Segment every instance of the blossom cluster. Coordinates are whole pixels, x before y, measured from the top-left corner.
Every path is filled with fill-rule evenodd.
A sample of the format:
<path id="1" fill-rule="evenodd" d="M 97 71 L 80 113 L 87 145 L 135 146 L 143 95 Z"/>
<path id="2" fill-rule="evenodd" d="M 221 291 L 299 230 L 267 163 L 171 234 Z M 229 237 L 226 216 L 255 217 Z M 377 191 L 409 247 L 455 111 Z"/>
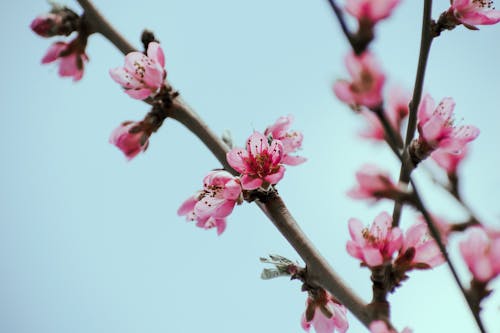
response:
<path id="1" fill-rule="evenodd" d="M 303 136 L 301 132 L 289 130 L 294 118 L 290 115 L 280 118 L 262 133 L 255 131 L 247 140 L 246 149 L 240 148 L 234 148 L 227 153 L 227 162 L 240 175 L 236 177 L 225 171 L 211 172 L 204 178 L 204 189 L 186 200 L 178 210 L 178 214 L 186 217 L 187 221 L 196 221 L 197 226 L 206 229 L 216 227 L 219 235 L 226 229 L 226 217 L 232 212 L 234 205 L 243 202 L 243 191 L 248 191 L 260 189 L 266 191 L 272 186 L 277 184 L 284 176 L 285 170 L 284 164 L 291 165 L 299 165 L 307 160 L 303 157 L 294 155 L 302 146 Z"/>
<path id="2" fill-rule="evenodd" d="M 58 62 L 58 74 L 62 77 L 71 77 L 74 81 L 78 81 L 83 77 L 84 65 L 89 59 L 85 51 L 88 36 L 86 32 L 81 29 L 81 20 L 78 15 L 66 7 L 54 6 L 51 12 L 39 15 L 31 23 L 30 28 L 38 35 L 45 38 L 56 36 L 67 36 L 76 31 L 78 35 L 69 42 L 63 41 L 57 41 L 51 45 L 41 60 L 41 64 L 46 64 Z"/>

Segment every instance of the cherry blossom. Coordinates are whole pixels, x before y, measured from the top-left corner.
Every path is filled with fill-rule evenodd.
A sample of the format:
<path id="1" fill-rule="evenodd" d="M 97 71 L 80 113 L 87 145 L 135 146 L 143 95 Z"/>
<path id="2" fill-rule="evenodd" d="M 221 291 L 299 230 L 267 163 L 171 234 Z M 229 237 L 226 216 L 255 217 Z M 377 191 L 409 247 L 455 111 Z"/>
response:
<path id="1" fill-rule="evenodd" d="M 131 160 L 141 152 L 145 151 L 147 149 L 149 142 L 149 134 L 148 134 L 141 130 L 141 126 L 140 123 L 127 121 L 123 123 L 113 131 L 109 139 L 109 142 L 117 147 L 124 153 L 128 160 Z"/>
<path id="2" fill-rule="evenodd" d="M 384 111 L 385 116 L 397 134 L 400 130 L 402 121 L 406 118 L 409 112 L 408 105 L 411 97 L 407 91 L 405 91 L 398 87 L 394 87 L 390 89 L 388 97 L 388 104 Z M 360 113 L 366 120 L 366 127 L 358 133 L 361 137 L 378 141 L 385 141 L 385 131 L 378 117 L 373 111 L 365 108 L 361 108 Z"/>
<path id="3" fill-rule="evenodd" d="M 472 28 L 476 25 L 490 25 L 498 23 L 500 20 L 500 11 L 495 9 L 493 0 L 451 0 L 451 5 L 449 9 L 449 13 L 452 14 L 457 21 Z"/>
<path id="4" fill-rule="evenodd" d="M 403 238 L 403 244 L 398 257 L 396 260 L 396 265 L 404 266 L 408 270 L 413 268 L 422 269 L 432 268 L 444 263 L 445 260 L 436 242 L 429 234 L 427 225 L 423 222 L 417 222 L 410 227 L 406 232 Z"/>
<path id="5" fill-rule="evenodd" d="M 131 52 L 126 55 L 124 67 L 118 67 L 110 70 L 109 72 L 113 80 L 122 85 L 128 95 L 133 98 L 138 99 L 144 99 L 157 93 L 164 83 L 166 76 L 164 53 L 160 46 L 157 42 L 152 42 L 148 44 L 147 55 L 140 52 Z"/>
<path id="6" fill-rule="evenodd" d="M 362 55 L 358 56 L 353 53 L 349 53 L 344 60 L 348 71 L 351 77 L 351 81 L 343 80 L 339 80 L 334 84 L 333 89 L 336 96 L 342 101 L 353 106 L 365 106 L 369 108 L 373 108 L 379 106 L 382 101 L 382 90 L 385 80 L 385 76 L 380 67 L 374 55 L 366 50 Z"/>
<path id="7" fill-rule="evenodd" d="M 355 17 L 360 21 L 370 22 L 372 25 L 383 19 L 385 19 L 391 15 L 393 9 L 399 4 L 400 0 L 347 0 L 346 3 L 345 8 L 348 13 Z"/>
<path id="8" fill-rule="evenodd" d="M 302 316 L 301 325 L 304 330 L 308 332 L 312 326 L 316 333 L 332 333 L 337 330 L 340 333 L 345 333 L 349 326 L 346 314 L 346 308 L 325 291 L 324 290 L 320 290 L 314 299 L 308 297 L 306 304 L 306 310 Z"/>
<path id="9" fill-rule="evenodd" d="M 228 152 L 226 156 L 228 162 L 234 169 L 242 174 L 241 181 L 243 189 L 248 190 L 253 190 L 262 187 L 266 189 L 269 185 L 278 183 L 282 178 L 286 169 L 282 164 L 284 149 L 281 141 L 272 139 L 270 143 L 265 135 L 255 131 L 247 140 L 246 150 L 241 148 L 235 148 Z"/>
<path id="10" fill-rule="evenodd" d="M 389 329 L 387 325 L 384 321 L 380 320 L 376 320 L 376 321 L 371 322 L 369 328 L 371 333 L 397 333 L 395 330 Z M 410 333 L 414 332 L 412 330 L 408 328 L 404 328 L 401 332 L 402 333 Z"/>
<path id="11" fill-rule="evenodd" d="M 473 276 L 475 280 L 482 282 L 487 282 L 494 278 L 500 274 L 500 235 L 497 233 L 490 233 L 481 227 L 472 227 L 466 230 L 465 236 L 466 238 L 459 243 L 459 248 L 462 256 Z"/>
<path id="12" fill-rule="evenodd" d="M 358 185 L 347 192 L 347 195 L 354 199 L 368 199 L 377 200 L 383 198 L 390 198 L 394 199 L 400 197 L 403 193 L 399 187 L 392 181 L 389 174 L 376 166 L 371 164 L 366 164 L 362 166 L 360 170 L 356 172 L 356 177 Z"/>
<path id="13" fill-rule="evenodd" d="M 281 140 L 283 147 L 283 154 L 282 163 L 288 165 L 298 165 L 306 161 L 307 159 L 303 157 L 299 156 L 294 156 L 290 155 L 300 149 L 302 145 L 303 136 L 301 132 L 297 131 L 289 131 L 290 126 L 293 121 L 293 116 L 291 115 L 280 117 L 274 124 L 266 128 L 264 135 L 276 140 Z"/>
<path id="14" fill-rule="evenodd" d="M 361 221 L 352 217 L 348 222 L 349 228 L 349 232 L 352 240 L 348 241 L 346 247 L 348 253 L 352 256 L 360 260 L 369 267 L 375 267 L 383 264 L 384 262 L 391 261 L 394 253 L 400 249 L 403 243 L 403 236 L 401 230 L 397 227 L 392 228 L 392 217 L 386 212 L 381 212 L 375 219 L 369 229 L 364 227 Z"/>
<path id="15" fill-rule="evenodd" d="M 188 221 L 197 221 L 196 225 L 201 228 L 207 229 L 216 228 L 219 235 L 225 230 L 226 224 L 226 217 L 230 214 L 237 203 L 241 203 L 242 199 L 241 194 L 241 186 L 238 178 L 232 176 L 229 172 L 222 170 L 215 170 L 208 173 L 203 180 L 203 189 L 185 201 L 178 210 L 178 215 L 185 216 Z"/>
<path id="16" fill-rule="evenodd" d="M 46 64 L 58 61 L 59 65 L 59 69 L 58 72 L 61 77 L 72 77 L 74 82 L 82 79 L 84 68 L 84 63 L 88 61 L 88 57 L 84 51 L 84 47 L 81 47 L 79 40 L 75 39 L 74 41 L 69 43 L 63 42 L 57 42 L 51 45 L 42 59 L 42 64 Z"/>
<path id="17" fill-rule="evenodd" d="M 466 146 L 461 149 L 460 153 L 450 153 L 444 150 L 439 149 L 432 152 L 430 156 L 437 164 L 447 172 L 447 174 L 452 175 L 456 174 L 459 165 L 462 160 L 466 157 L 467 153 L 467 148 Z"/>
<path id="18" fill-rule="evenodd" d="M 425 95 L 419 106 L 417 115 L 418 121 L 417 125 L 420 136 L 415 147 L 417 156 L 424 158 L 434 150 L 439 149 L 446 153 L 460 155 L 466 144 L 476 138 L 479 134 L 479 129 L 471 125 L 454 126 L 453 114 L 455 103 L 452 98 L 444 98 L 435 108 L 435 103 L 430 95 Z"/>

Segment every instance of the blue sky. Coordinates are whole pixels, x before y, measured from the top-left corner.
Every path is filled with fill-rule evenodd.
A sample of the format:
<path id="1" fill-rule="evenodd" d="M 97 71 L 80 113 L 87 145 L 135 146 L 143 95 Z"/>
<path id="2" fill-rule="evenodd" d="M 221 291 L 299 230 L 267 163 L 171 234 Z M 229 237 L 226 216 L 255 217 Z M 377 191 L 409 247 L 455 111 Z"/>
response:
<path id="1" fill-rule="evenodd" d="M 284 279 L 265 281 L 258 279 L 263 266 L 257 258 L 274 252 L 295 260 L 299 258 L 255 205 L 245 204 L 235 209 L 222 236 L 196 228 L 175 214 L 179 204 L 200 187 L 203 175 L 220 165 L 199 140 L 176 122 L 169 119 L 151 139 L 148 151 L 129 163 L 108 141 L 109 134 L 121 121 L 141 119 L 148 110 L 144 103 L 130 99 L 108 75 L 109 69 L 123 64 L 123 56 L 101 36 L 91 36 L 87 50 L 90 60 L 83 79 L 78 84 L 58 77 L 56 66 L 40 65 L 40 60 L 52 41 L 40 38 L 28 29 L 32 18 L 50 8 L 44 1 L 22 0 L 1 3 L 0 38 L 3 45 L 0 121 L 3 125 L 0 143 L 3 159 L 0 169 L 0 331 L 9 333 L 128 332 L 302 332 L 299 324 L 306 296 L 298 283 Z M 294 128 L 304 131 L 304 155 L 310 160 L 302 166 L 289 167 L 278 189 L 301 226 L 335 268 L 366 301 L 370 298 L 369 273 L 345 252 L 348 218 L 356 217 L 369 224 L 380 211 L 393 209 L 389 201 L 370 206 L 348 199 L 344 194 L 354 183 L 354 172 L 365 162 L 375 162 L 397 175 L 398 164 L 388 149 L 359 139 L 355 133 L 363 126 L 362 120 L 334 98 L 331 87 L 336 78 L 347 76 L 342 59 L 349 48 L 326 1 L 207 1 L 183 0 L 137 1 L 96 1 L 107 18 L 138 48 L 142 28 L 152 29 L 163 44 L 169 81 L 217 133 L 230 130 L 239 146 L 254 129 L 262 130 L 282 115 L 294 114 Z M 477 214 L 492 225 L 499 225 L 500 177 L 498 173 L 500 48 L 497 44 L 500 25 L 473 32 L 460 27 L 442 35 L 432 46 L 424 89 L 437 99 L 452 95 L 456 102 L 457 121 L 477 125 L 482 131 L 461 171 L 465 199 Z M 417 332 L 475 332 L 474 324 L 445 266 L 430 272 L 416 272 L 391 299 L 393 322 L 400 328 L 410 326 Z M 421 2 L 404 0 L 389 21 L 380 23 L 373 47 L 389 78 L 389 83 L 412 88 L 418 54 Z M 416 174 L 432 211 L 460 222 L 465 212 L 427 179 L 433 163 L 425 163 Z M 496 292 L 485 304 L 484 319 L 491 332 L 499 331 L 500 296 Z M 434 18 L 447 7 L 448 1 L 435 1 Z M 404 211 L 403 228 L 413 223 L 415 212 Z M 351 317 L 351 332 L 364 332 L 363 326 Z M 470 279 L 465 267 L 458 265 L 464 281 Z M 450 247 L 456 262 L 456 241 Z M 78 11 L 76 2 L 65 3 Z"/>

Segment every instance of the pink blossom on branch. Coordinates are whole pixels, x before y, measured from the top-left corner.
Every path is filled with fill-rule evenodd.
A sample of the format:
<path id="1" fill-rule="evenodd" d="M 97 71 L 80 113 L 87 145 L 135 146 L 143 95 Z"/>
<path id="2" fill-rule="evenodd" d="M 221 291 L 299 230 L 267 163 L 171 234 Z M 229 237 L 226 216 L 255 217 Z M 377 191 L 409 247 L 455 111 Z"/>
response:
<path id="1" fill-rule="evenodd" d="M 362 261 L 362 263 L 370 267 L 380 266 L 386 262 L 391 261 L 394 253 L 402 247 L 403 237 L 401 230 L 397 227 L 392 227 L 392 217 L 386 212 L 381 212 L 375 219 L 369 229 L 364 227 L 360 220 L 353 218 L 349 219 L 349 231 L 351 238 L 346 245 L 347 252 L 352 256 Z"/>
<path id="2" fill-rule="evenodd" d="M 467 153 L 467 148 L 468 147 L 464 146 L 459 153 L 451 153 L 441 149 L 436 150 L 431 153 L 430 157 L 442 168 L 446 171 L 448 175 L 456 175 L 458 167 L 461 161 L 466 157 Z"/>
<path id="3" fill-rule="evenodd" d="M 306 310 L 302 316 L 301 325 L 304 330 L 308 332 L 312 326 L 316 333 L 332 333 L 336 331 L 340 333 L 345 333 L 349 326 L 346 314 L 346 308 L 332 297 L 330 294 L 323 290 L 321 290 L 315 299 L 308 297 L 306 304 Z"/>
<path id="4" fill-rule="evenodd" d="M 419 269 L 426 269 L 435 267 L 445 262 L 445 260 L 436 242 L 429 234 L 427 225 L 423 222 L 417 222 L 410 227 L 406 232 L 403 238 L 403 244 L 398 257 L 396 260 L 396 265 L 404 266 L 406 271 L 414 268 Z"/>
<path id="5" fill-rule="evenodd" d="M 197 221 L 196 226 L 206 229 L 216 228 L 219 235 L 225 230 L 226 224 L 226 217 L 230 214 L 237 203 L 241 203 L 242 199 L 241 194 L 241 187 L 239 179 L 233 176 L 229 172 L 222 170 L 216 170 L 210 172 L 203 180 L 203 189 L 185 201 L 178 210 L 178 215 L 185 216 L 188 221 Z"/>
<path id="6" fill-rule="evenodd" d="M 123 123 L 113 131 L 109 139 L 109 142 L 119 148 L 125 155 L 128 160 L 131 160 L 141 152 L 145 151 L 147 149 L 149 142 L 149 134 L 141 130 L 141 124 L 137 122 L 132 122 L 128 121 Z"/>
<path id="7" fill-rule="evenodd" d="M 409 108 L 408 105 L 411 97 L 407 91 L 405 91 L 398 87 L 392 87 L 389 92 L 387 106 L 384 110 L 384 113 L 392 127 L 396 133 L 400 132 L 402 122 L 407 116 L 409 112 Z M 385 131 L 377 115 L 372 111 L 362 107 L 360 113 L 366 120 L 367 125 L 359 134 L 361 137 L 371 139 L 377 141 L 385 141 Z"/>
<path id="8" fill-rule="evenodd" d="M 465 234 L 466 239 L 462 240 L 459 244 L 459 248 L 462 256 L 473 276 L 475 280 L 482 282 L 487 282 L 494 278 L 500 274 L 500 235 L 498 234 L 486 232 L 482 227 L 470 227 Z"/>
<path id="9" fill-rule="evenodd" d="M 253 190 L 262 187 L 266 189 L 270 185 L 277 184 L 282 178 L 286 169 L 282 164 L 284 150 L 282 142 L 274 139 L 269 142 L 266 136 L 258 132 L 254 132 L 247 140 L 246 150 L 241 148 L 235 148 L 228 152 L 226 156 L 228 162 L 234 169 L 242 174 L 241 180 L 242 188 L 246 190 Z"/>
<path id="10" fill-rule="evenodd" d="M 391 14 L 393 9 L 399 4 L 400 0 L 347 0 L 346 3 L 345 8 L 348 13 L 355 17 L 360 21 L 368 22 L 372 25 L 383 19 L 388 18 Z"/>
<path id="11" fill-rule="evenodd" d="M 353 53 L 349 53 L 344 60 L 348 71 L 351 77 L 351 81 L 343 80 L 339 80 L 334 84 L 333 89 L 336 96 L 342 101 L 352 106 L 365 106 L 369 108 L 373 108 L 379 106 L 382 101 L 382 90 L 385 80 L 385 76 L 380 67 L 374 55 L 366 50 L 362 55 L 358 56 Z"/>
<path id="12" fill-rule="evenodd" d="M 430 95 L 425 95 L 422 100 L 419 106 L 417 116 L 417 126 L 420 137 L 412 145 L 413 154 L 420 159 L 427 157 L 432 152 L 438 149 L 445 153 L 450 154 L 461 155 L 467 143 L 475 139 L 479 134 L 479 129 L 471 125 L 467 125 L 455 126 L 454 121 L 453 114 L 455 103 L 452 98 L 444 98 L 436 107 L 434 101 Z"/>
<path id="13" fill-rule="evenodd" d="M 380 320 L 376 320 L 371 323 L 369 327 L 371 333 L 398 333 L 394 330 L 390 329 L 384 321 Z M 408 328 L 404 328 L 401 332 L 402 333 L 410 333 L 414 332 L 412 330 Z"/>
<path id="14" fill-rule="evenodd" d="M 376 166 L 371 164 L 364 164 L 360 170 L 356 172 L 357 186 L 348 191 L 347 195 L 354 199 L 365 199 L 378 200 L 382 198 L 389 198 L 394 199 L 399 197 L 405 193 L 400 189 L 392 180 L 389 174 Z"/>
<path id="15" fill-rule="evenodd" d="M 495 9 L 493 0 L 451 0 L 451 5 L 448 11 L 459 22 L 474 29 L 476 25 L 490 25 L 498 23 L 500 20 L 500 11 Z"/>
<path id="16" fill-rule="evenodd" d="M 151 42 L 148 44 L 147 55 L 140 52 L 131 52 L 126 55 L 124 67 L 118 67 L 110 70 L 109 72 L 113 80 L 122 85 L 128 95 L 133 98 L 138 99 L 144 99 L 157 93 L 163 85 L 167 74 L 164 68 L 165 64 L 164 53 L 160 46 L 157 42 Z"/>
<path id="17" fill-rule="evenodd" d="M 290 126 L 293 121 L 293 116 L 291 115 L 280 117 L 274 124 L 266 128 L 264 135 L 276 140 L 280 140 L 283 145 L 283 156 L 282 163 L 289 165 L 298 165 L 306 161 L 307 159 L 303 157 L 299 156 L 295 156 L 289 155 L 296 152 L 301 148 L 302 144 L 303 136 L 301 132 L 297 131 L 289 131 Z"/>
<path id="18" fill-rule="evenodd" d="M 59 68 L 58 72 L 61 77 L 72 77 L 74 82 L 82 79 L 84 68 L 84 63 L 88 61 L 88 57 L 85 53 L 84 48 L 79 40 L 76 39 L 70 43 L 61 42 L 57 42 L 51 45 L 44 56 L 41 61 L 43 65 L 57 61 L 59 64 Z"/>

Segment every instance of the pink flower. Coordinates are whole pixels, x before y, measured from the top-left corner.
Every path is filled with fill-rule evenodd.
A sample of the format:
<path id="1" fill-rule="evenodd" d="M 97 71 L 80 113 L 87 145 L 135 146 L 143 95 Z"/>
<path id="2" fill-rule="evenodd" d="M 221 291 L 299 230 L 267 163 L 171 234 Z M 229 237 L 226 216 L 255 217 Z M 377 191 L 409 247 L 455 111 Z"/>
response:
<path id="1" fill-rule="evenodd" d="M 431 217 L 433 222 L 435 226 L 438 230 L 441 237 L 442 242 L 447 245 L 449 235 L 452 231 L 452 225 L 445 219 L 439 216 L 432 214 Z M 420 223 L 426 223 L 425 219 L 423 215 L 419 215 L 416 220 Z"/>
<path id="2" fill-rule="evenodd" d="M 332 333 L 336 330 L 340 333 L 345 333 L 349 326 L 346 314 L 346 308 L 325 291 L 321 290 L 318 296 L 314 300 L 309 297 L 306 302 L 306 310 L 302 316 L 301 323 L 302 328 L 308 333 L 312 325 L 317 333 Z"/>
<path id="3" fill-rule="evenodd" d="M 347 195 L 354 199 L 370 199 L 377 200 L 383 198 L 389 198 L 394 199 L 400 196 L 402 193 L 400 189 L 391 179 L 389 174 L 383 171 L 376 166 L 369 164 L 364 164 L 356 174 L 356 178 L 358 182 L 358 186 L 348 191 Z"/>
<path id="4" fill-rule="evenodd" d="M 38 16 L 34 19 L 30 25 L 30 27 L 34 32 L 40 36 L 45 37 L 49 37 L 57 35 L 59 29 L 63 22 L 63 17 L 54 13 L 47 13 Z"/>
<path id="5" fill-rule="evenodd" d="M 371 333 L 397 333 L 395 330 L 389 329 L 387 325 L 384 321 L 380 320 L 372 321 L 369 327 Z M 406 328 L 400 333 L 411 333 L 413 332 L 410 328 Z"/>
<path id="6" fill-rule="evenodd" d="M 464 146 L 459 153 L 451 153 L 447 151 L 442 149 L 438 149 L 432 152 L 430 156 L 437 164 L 447 172 L 447 174 L 452 175 L 456 174 L 458 166 L 462 160 L 466 157 L 467 153 L 467 146 Z"/>
<path id="7" fill-rule="evenodd" d="M 216 170 L 210 172 L 203 180 L 204 185 L 203 189 L 196 194 L 185 201 L 178 210 L 178 215 L 185 216 L 188 221 L 197 221 L 197 226 L 205 229 L 209 229 L 216 227 L 219 235 L 225 230 L 226 224 L 226 218 L 232 211 L 235 205 L 241 202 L 241 186 L 238 178 L 232 176 L 229 172 L 222 170 Z"/>
<path id="8" fill-rule="evenodd" d="M 145 132 L 141 129 L 141 123 L 133 122 L 128 121 L 123 123 L 110 134 L 109 142 L 117 147 L 124 153 L 128 160 L 130 160 L 140 153 L 147 149 L 148 145 L 149 134 Z"/>
<path id="9" fill-rule="evenodd" d="M 400 129 L 402 121 L 408 116 L 409 112 L 409 105 L 411 98 L 410 93 L 398 86 L 395 86 L 390 88 L 388 96 L 386 113 L 388 117 L 391 124 L 398 133 Z"/>
<path id="10" fill-rule="evenodd" d="M 479 130 L 475 127 L 470 125 L 454 127 L 453 114 L 455 104 L 452 98 L 444 98 L 436 108 L 434 101 L 430 95 L 425 95 L 419 106 L 417 115 L 418 121 L 418 129 L 420 136 L 420 140 L 427 149 L 431 151 L 439 148 L 449 153 L 460 154 L 465 145 L 476 138 L 479 134 Z"/>
<path id="11" fill-rule="evenodd" d="M 369 22 L 373 25 L 379 21 L 388 17 L 391 15 L 393 9 L 399 4 L 400 0 L 347 0 L 345 8 L 348 13 L 355 17 L 360 21 L 365 21 Z"/>
<path id="12" fill-rule="evenodd" d="M 248 190 L 253 190 L 262 187 L 266 188 L 271 184 L 276 184 L 282 179 L 285 169 L 282 163 L 284 152 L 282 141 L 272 139 L 270 143 L 264 135 L 258 132 L 255 132 L 248 138 L 246 150 L 239 148 L 235 148 L 228 152 L 226 156 L 228 162 L 234 169 L 242 174 L 241 181 L 243 189 Z"/>
<path id="13" fill-rule="evenodd" d="M 451 0 L 451 5 L 449 11 L 460 23 L 476 28 L 473 25 L 489 25 L 498 23 L 500 20 L 500 11 L 495 9 L 494 4 L 492 0 Z"/>
<path id="14" fill-rule="evenodd" d="M 42 60 L 42 64 L 46 64 L 59 61 L 59 70 L 58 72 L 61 77 L 72 77 L 74 82 L 82 79 L 84 68 L 84 63 L 88 62 L 88 58 L 80 44 L 80 40 L 76 39 L 70 43 L 61 42 L 57 42 L 51 45 Z"/>
<path id="15" fill-rule="evenodd" d="M 307 159 L 303 157 L 299 156 L 293 156 L 288 154 L 294 153 L 301 148 L 302 144 L 303 136 L 301 132 L 295 131 L 288 131 L 290 126 L 293 121 L 293 116 L 291 115 L 280 117 L 274 124 L 266 128 L 264 135 L 273 139 L 281 141 L 283 146 L 283 154 L 282 163 L 289 165 L 298 165 L 306 161 Z"/>
<path id="16" fill-rule="evenodd" d="M 353 218 L 349 219 L 349 231 L 352 239 L 347 242 L 346 248 L 348 253 L 352 256 L 360 260 L 369 267 L 381 266 L 384 262 L 392 260 L 393 254 L 401 248 L 403 240 L 402 231 L 397 227 L 392 228 L 392 217 L 386 212 L 381 212 L 375 219 L 370 228 L 364 228 L 360 220 Z"/>
<path id="17" fill-rule="evenodd" d="M 334 85 L 333 89 L 336 96 L 342 101 L 350 105 L 361 105 L 370 108 L 377 107 L 382 101 L 382 88 L 385 80 L 385 76 L 382 72 L 380 67 L 375 58 L 370 52 L 366 51 L 360 56 L 357 56 L 353 53 L 348 54 L 345 59 L 346 66 L 352 80 L 351 82 L 344 80 L 337 81 Z"/>
<path id="18" fill-rule="evenodd" d="M 409 112 L 408 104 L 411 98 L 407 92 L 398 87 L 393 87 L 389 92 L 387 109 L 385 107 L 384 113 L 392 126 L 396 133 L 399 133 L 402 122 Z M 378 141 L 385 141 L 385 131 L 380 121 L 375 113 L 363 107 L 359 113 L 367 120 L 367 127 L 358 134 L 362 137 Z"/>
<path id="19" fill-rule="evenodd" d="M 466 230 L 466 239 L 460 242 L 459 247 L 462 256 L 473 276 L 475 280 L 482 282 L 487 282 L 494 278 L 500 274 L 500 236 L 491 233 L 487 233 L 482 227 L 472 227 Z"/>
<path id="20" fill-rule="evenodd" d="M 445 260 L 436 242 L 429 234 L 427 225 L 423 222 L 417 222 L 408 229 L 403 239 L 403 244 L 395 264 L 405 267 L 405 270 L 409 270 L 414 268 L 421 269 L 433 268 L 445 262 Z"/>
<path id="21" fill-rule="evenodd" d="M 131 52 L 125 56 L 125 67 L 118 67 L 110 70 L 109 72 L 113 80 L 122 85 L 128 95 L 133 98 L 138 99 L 144 99 L 157 93 L 159 89 L 163 86 L 166 75 L 165 66 L 164 54 L 159 44 L 155 42 L 150 42 L 147 51 L 147 56 L 140 52 Z"/>

